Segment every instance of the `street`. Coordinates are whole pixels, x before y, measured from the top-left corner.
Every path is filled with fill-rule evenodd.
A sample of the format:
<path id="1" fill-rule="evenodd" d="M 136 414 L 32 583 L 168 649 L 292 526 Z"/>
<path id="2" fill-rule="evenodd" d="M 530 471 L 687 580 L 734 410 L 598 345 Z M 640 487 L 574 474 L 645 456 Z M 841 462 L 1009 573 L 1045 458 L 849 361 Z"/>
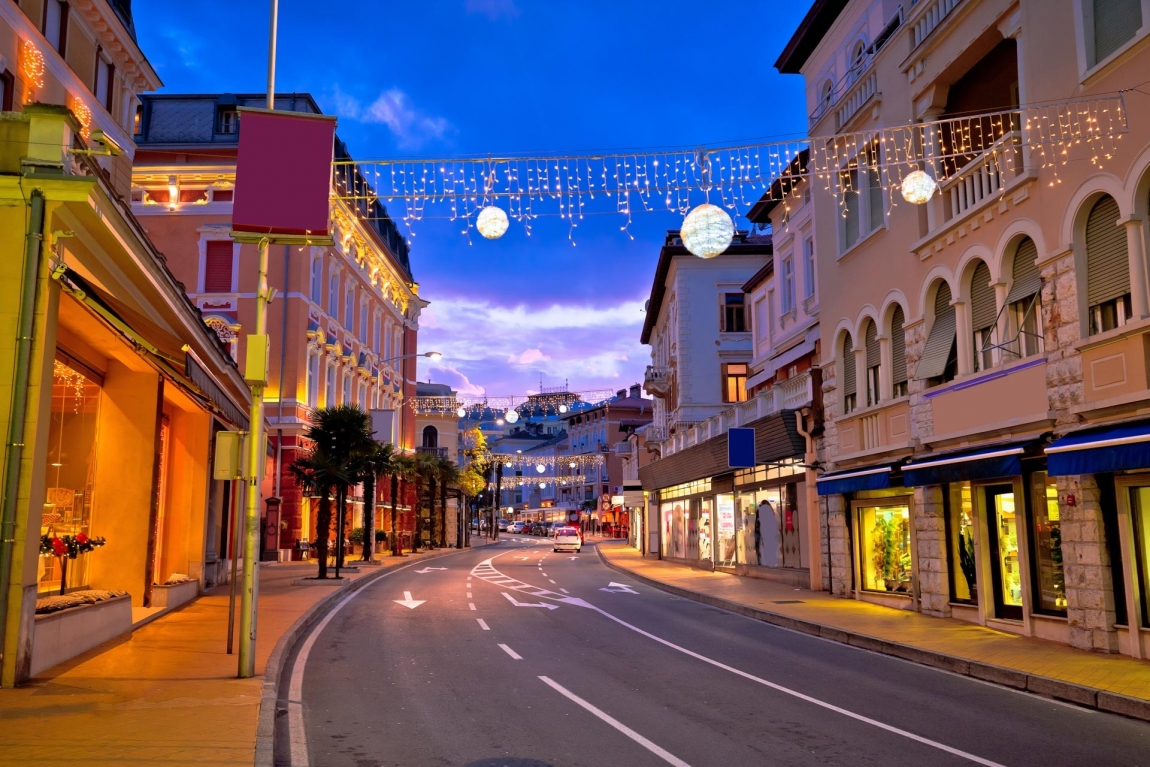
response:
<path id="1" fill-rule="evenodd" d="M 1150 732 L 1144 723 L 1083 709 L 786 630 L 661 592 L 604 567 L 591 544 L 577 554 L 557 553 L 542 539 L 507 535 L 497 544 L 393 571 L 345 601 L 307 637 L 285 667 L 277 735 L 279 764 L 350 765 L 489 765 L 493 766 L 819 764 L 1145 765 Z"/>

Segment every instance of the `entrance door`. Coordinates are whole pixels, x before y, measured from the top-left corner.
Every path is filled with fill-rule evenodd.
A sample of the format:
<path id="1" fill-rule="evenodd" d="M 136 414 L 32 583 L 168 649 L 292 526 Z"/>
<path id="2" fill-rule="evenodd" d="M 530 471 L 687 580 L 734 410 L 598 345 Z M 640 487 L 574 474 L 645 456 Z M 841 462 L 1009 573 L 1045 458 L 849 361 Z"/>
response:
<path id="1" fill-rule="evenodd" d="M 995 617 L 1022 621 L 1023 615 L 1022 589 L 1018 543 L 1015 496 L 1013 485 L 997 485 L 984 488 L 990 549 Z"/>

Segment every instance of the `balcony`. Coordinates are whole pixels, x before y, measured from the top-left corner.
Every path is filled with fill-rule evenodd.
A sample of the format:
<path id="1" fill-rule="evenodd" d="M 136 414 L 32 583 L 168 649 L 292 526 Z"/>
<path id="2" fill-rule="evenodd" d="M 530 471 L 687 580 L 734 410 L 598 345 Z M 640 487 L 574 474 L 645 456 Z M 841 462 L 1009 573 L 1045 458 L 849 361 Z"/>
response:
<path id="1" fill-rule="evenodd" d="M 670 392 L 673 372 L 671 368 L 662 366 L 647 366 L 644 378 L 644 389 L 653 395 L 662 399 L 667 398 Z"/>
<path id="2" fill-rule="evenodd" d="M 622 441 L 615 444 L 612 451 L 615 456 L 628 457 L 632 455 L 632 444 L 628 441 Z"/>
<path id="3" fill-rule="evenodd" d="M 1016 427 L 1028 427 L 1045 422 L 1049 417 L 1049 402 L 1047 394 L 1046 361 L 1044 356 L 1035 356 L 1016 362 L 1008 367 L 1000 366 L 985 372 L 959 378 L 947 385 L 929 389 L 921 396 L 932 405 L 933 433 L 919 435 L 924 442 L 935 443 L 991 431 L 1004 431 Z"/>
<path id="4" fill-rule="evenodd" d="M 1075 414 L 1104 415 L 1107 409 L 1120 407 L 1128 410 L 1132 404 L 1150 399 L 1150 321 L 1135 322 L 1108 332 L 1083 339 L 1076 346 L 1080 351 L 1082 360 L 1083 386 L 1082 404 L 1072 407 Z"/>
<path id="5" fill-rule="evenodd" d="M 416 446 L 416 452 L 419 453 L 432 455 L 440 459 L 448 459 L 448 448 L 444 447 L 440 447 Z"/>
<path id="6" fill-rule="evenodd" d="M 863 106 L 869 103 L 878 93 L 878 79 L 877 70 L 863 76 L 853 86 L 837 103 L 841 104 L 836 110 L 836 131 L 841 130 L 859 113 Z"/>
<path id="7" fill-rule="evenodd" d="M 1021 134 L 1015 130 L 1005 134 L 984 151 L 967 163 L 960 171 L 940 185 L 941 196 L 946 206 L 946 218 L 947 222 L 963 217 L 989 199 L 1001 194 L 1003 190 L 1022 168 L 1021 145 Z"/>
<path id="8" fill-rule="evenodd" d="M 910 409 L 909 402 L 905 397 L 875 406 L 860 412 L 836 419 L 838 438 L 838 459 L 854 454 L 879 451 L 883 448 L 892 448 L 904 447 L 910 442 Z"/>
<path id="9" fill-rule="evenodd" d="M 961 4 L 964 0 L 933 0 L 925 3 L 920 0 L 910 12 L 908 22 L 911 26 L 911 47 L 912 51 L 918 48 L 926 39 L 946 18 L 955 7 Z"/>

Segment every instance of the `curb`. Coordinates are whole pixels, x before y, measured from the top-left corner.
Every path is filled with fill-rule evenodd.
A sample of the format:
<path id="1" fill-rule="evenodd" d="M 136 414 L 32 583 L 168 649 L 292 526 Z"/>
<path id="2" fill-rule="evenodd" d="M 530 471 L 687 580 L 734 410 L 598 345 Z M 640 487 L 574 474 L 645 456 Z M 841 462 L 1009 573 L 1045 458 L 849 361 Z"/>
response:
<path id="1" fill-rule="evenodd" d="M 345 581 L 305 611 L 278 640 L 266 664 L 258 716 L 254 760 L 255 767 L 275 767 L 275 732 L 280 681 L 288 657 L 300 639 L 323 618 L 324 614 L 339 600 L 345 596 L 363 589 L 384 575 L 404 565 L 382 568 L 353 581 Z M 415 561 L 427 561 L 473 549 L 450 549 L 419 558 Z"/>
<path id="2" fill-rule="evenodd" d="M 737 613 L 747 617 L 784 628 L 987 682 L 1075 704 L 1084 707 L 1150 722 L 1150 701 L 1131 697 L 1099 689 L 946 654 L 787 616 L 665 583 L 640 574 L 612 561 L 596 546 L 599 558 L 607 567 L 663 591 L 704 604 Z"/>

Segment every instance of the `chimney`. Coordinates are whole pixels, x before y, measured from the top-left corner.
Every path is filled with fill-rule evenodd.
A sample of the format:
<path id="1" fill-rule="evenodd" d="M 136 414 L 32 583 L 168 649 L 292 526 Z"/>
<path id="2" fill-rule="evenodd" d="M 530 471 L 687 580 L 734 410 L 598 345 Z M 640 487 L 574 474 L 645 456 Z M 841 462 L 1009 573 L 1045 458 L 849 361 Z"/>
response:
<path id="1" fill-rule="evenodd" d="M 642 389 L 640 384 L 633 384 L 630 388 L 629 393 L 630 397 L 635 398 L 641 398 L 641 391 Z"/>
<path id="2" fill-rule="evenodd" d="M 627 389 L 621 389 L 617 391 L 616 398 L 621 400 L 627 396 Z"/>

